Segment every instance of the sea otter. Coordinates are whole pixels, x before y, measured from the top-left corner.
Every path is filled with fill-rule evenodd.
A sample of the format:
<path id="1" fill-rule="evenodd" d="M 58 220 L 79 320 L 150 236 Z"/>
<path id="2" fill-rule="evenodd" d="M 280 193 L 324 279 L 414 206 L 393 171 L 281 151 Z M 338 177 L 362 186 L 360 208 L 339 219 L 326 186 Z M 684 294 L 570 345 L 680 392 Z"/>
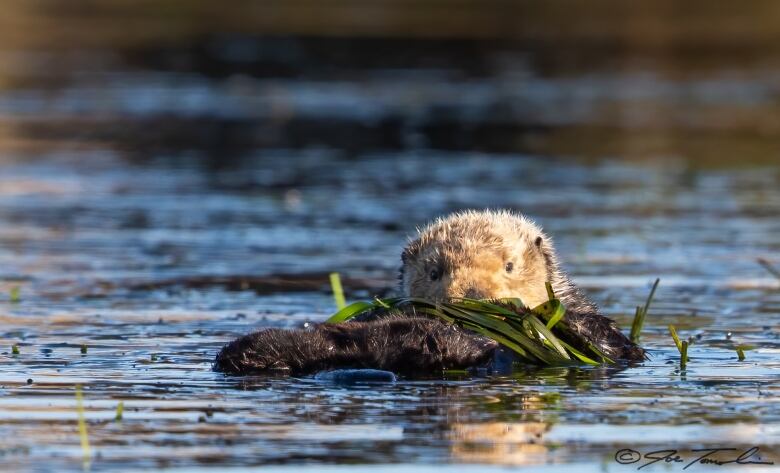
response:
<path id="1" fill-rule="evenodd" d="M 566 320 L 575 332 L 589 340 L 613 360 L 637 361 L 645 358 L 644 350 L 629 340 L 610 319 L 600 314 L 598 308 L 572 282 L 560 266 L 551 239 L 527 217 L 507 211 L 464 211 L 436 220 L 418 232 L 417 237 L 408 244 L 401 254 L 400 293 L 405 296 L 441 301 L 462 298 L 484 299 L 519 298 L 531 308 L 548 300 L 545 283 L 549 281 L 556 295 L 566 307 Z M 225 346 L 217 356 L 214 369 L 232 374 L 247 374 L 277 371 L 300 375 L 341 368 L 367 368 L 391 371 L 398 374 L 415 377 L 439 372 L 443 369 L 460 369 L 492 365 L 496 354 L 503 351 L 495 341 L 443 321 L 412 313 L 380 313 L 374 312 L 342 324 L 320 324 L 306 330 L 266 329 L 241 337 Z"/>

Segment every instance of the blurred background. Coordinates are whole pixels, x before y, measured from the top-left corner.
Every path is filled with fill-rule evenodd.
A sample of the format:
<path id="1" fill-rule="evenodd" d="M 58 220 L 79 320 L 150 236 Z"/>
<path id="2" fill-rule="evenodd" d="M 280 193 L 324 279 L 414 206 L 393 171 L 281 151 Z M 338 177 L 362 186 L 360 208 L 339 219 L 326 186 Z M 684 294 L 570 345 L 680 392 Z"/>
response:
<path id="1" fill-rule="evenodd" d="M 0 33 L 0 347 L 19 344 L 21 355 L 0 354 L 0 453 L 7 467 L 82 468 L 71 400 L 73 383 L 84 383 L 93 447 L 103 458 L 95 464 L 114 468 L 319 462 L 544 464 L 560 461 L 598 470 L 627 438 L 660 444 L 671 438 L 687 446 L 730 441 L 776 449 L 780 442 L 777 376 L 780 333 L 778 280 L 756 261 L 780 262 L 780 1 L 468 0 L 2 0 Z M 349 300 L 385 293 L 394 286 L 402 247 L 418 225 L 455 209 L 506 207 L 529 214 L 551 234 L 572 277 L 625 329 L 656 276 L 662 280 L 642 339 L 655 358 L 644 367 L 619 373 L 575 369 L 508 380 L 477 379 L 464 384 L 403 384 L 387 390 L 341 393 L 296 380 L 251 383 L 223 378 L 208 369 L 221 344 L 256 327 L 291 327 L 322 319 L 335 310 L 326 275 L 340 271 Z M 517 420 L 531 422 L 529 440 L 476 451 L 458 441 L 484 437 L 481 422 L 500 433 Z M 686 378 L 675 371 L 678 356 L 665 328 L 671 322 L 698 344 Z M 733 346 L 749 342 L 751 364 L 736 363 Z M 128 418 L 118 427 L 112 421 L 117 400 L 126 401 Z M 552 428 L 549 445 L 538 437 Z"/>
<path id="2" fill-rule="evenodd" d="M 7 273 L 28 275 L 41 266 L 47 278 L 73 269 L 101 280 L 129 276 L 151 279 L 177 274 L 274 274 L 349 269 L 385 277 L 394 270 L 405 235 L 430 218 L 463 207 L 510 207 L 529 213 L 584 256 L 589 249 L 617 260 L 646 250 L 656 259 L 690 266 L 698 236 L 684 234 L 694 222 L 668 226 L 668 218 L 706 209 L 713 237 L 755 248 L 751 235 L 777 215 L 778 154 L 780 141 L 780 5 L 770 0 L 714 5 L 710 2 L 534 1 L 295 0 L 214 2 L 193 0 L 105 1 L 6 0 L 0 24 L 0 262 Z M 596 232 L 609 232 L 605 238 L 588 239 Z M 688 271 L 722 271 L 718 266 Z"/>
<path id="3" fill-rule="evenodd" d="M 621 2 L 617 0 L 580 1 L 436 0 L 312 1 L 308 0 L 211 2 L 195 0 L 125 1 L 7 0 L 0 23 L 2 107 L 2 146 L 7 154 L 39 153 L 40 148 L 78 146 L 147 161 L 159 156 L 185 156 L 219 167 L 268 148 L 329 149 L 351 159 L 375 150 L 400 151 L 423 149 L 604 157 L 658 157 L 729 162 L 735 158 L 771 162 L 776 151 L 779 122 L 777 93 L 780 40 L 780 7 L 771 0 L 722 5 L 704 1 Z"/>

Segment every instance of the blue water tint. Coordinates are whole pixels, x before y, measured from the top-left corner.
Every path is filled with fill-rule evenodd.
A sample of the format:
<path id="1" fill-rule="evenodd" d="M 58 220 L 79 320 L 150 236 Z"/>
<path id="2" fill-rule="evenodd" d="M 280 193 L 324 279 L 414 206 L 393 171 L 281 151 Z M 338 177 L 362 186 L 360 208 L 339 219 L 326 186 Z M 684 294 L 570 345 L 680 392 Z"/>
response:
<path id="1" fill-rule="evenodd" d="M 334 172 L 329 180 L 303 178 L 294 205 L 261 186 L 248 193 L 211 187 L 193 167 L 132 167 L 115 160 L 111 167 L 66 167 L 49 161 L 3 165 L 5 182 L 24 182 L 26 187 L 3 188 L 0 258 L 6 286 L 21 285 L 21 302 L 2 301 L 4 361 L 0 370 L 0 425 L 8 464 L 80 469 L 80 453 L 75 428 L 73 384 L 83 384 L 95 469 L 176 467 L 195 471 L 208 463 L 237 468 L 274 463 L 332 464 L 336 463 L 417 464 L 421 472 L 433 464 L 466 463 L 481 472 L 498 465 L 538 467 L 551 463 L 594 471 L 621 449 L 695 448 L 725 444 L 746 448 L 755 443 L 775 459 L 780 441 L 780 363 L 780 295 L 777 282 L 753 261 L 756 256 L 773 257 L 778 222 L 770 204 L 755 216 L 710 204 L 710 184 L 678 190 L 685 199 L 671 199 L 656 190 L 656 180 L 670 178 L 670 172 L 650 163 L 630 164 L 559 162 L 556 173 L 569 179 L 561 197 L 534 191 L 549 182 L 543 158 L 493 157 L 488 172 L 503 170 L 480 184 L 468 177 L 486 157 L 467 153 L 430 154 L 448 168 L 400 192 L 379 190 L 386 184 L 381 170 L 400 163 L 397 182 L 418 182 L 424 158 L 381 154 L 353 164 L 331 158 L 307 166 L 350 167 L 365 178 L 349 185 Z M 497 377 L 446 374 L 439 380 L 353 385 L 283 377 L 229 378 L 210 370 L 215 352 L 231 338 L 260 327 L 296 327 L 325 319 L 334 309 L 325 271 L 338 270 L 345 277 L 375 281 L 347 296 L 367 298 L 379 287 L 392 287 L 404 237 L 427 218 L 457 207 L 479 207 L 494 202 L 523 209 L 537 218 L 553 236 L 573 277 L 623 327 L 629 327 L 634 307 L 643 303 L 654 276 L 662 280 L 648 315 L 642 341 L 649 349 L 651 360 L 629 369 L 550 368 Z M 728 201 L 750 202 L 751 193 L 777 196 L 777 188 L 751 170 L 697 170 L 701 182 L 716 182 Z M 292 292 L 241 279 L 280 273 L 323 281 Z M 679 356 L 665 327 L 670 323 L 692 342 L 687 370 L 679 370 Z M 605 193 L 601 188 L 614 171 L 632 184 Z M 263 159 L 244 169 L 244 176 L 264 175 Z M 743 362 L 736 361 L 735 345 L 752 345 Z M 118 401 L 125 402 L 123 422 L 112 421 Z M 535 186 L 512 188 L 516 175 Z M 8 355 L 12 342 L 20 344 L 19 356 Z M 62 169 L 63 180 L 50 180 L 53 171 Z"/>
<path id="2" fill-rule="evenodd" d="M 12 471 L 82 471 L 74 384 L 82 384 L 94 471 L 242 471 L 261 466 L 272 471 L 503 471 L 508 467 L 539 471 L 631 471 L 613 460 L 618 449 L 654 450 L 760 446 L 764 456 L 780 464 L 780 282 L 756 262 L 763 257 L 780 269 L 780 164 L 777 160 L 778 81 L 775 69 L 702 71 L 686 74 L 643 67 L 554 73 L 515 57 L 512 63 L 478 74 L 435 63 L 419 69 L 326 67 L 315 74 L 224 73 L 122 62 L 139 52 L 117 47 L 117 51 L 89 51 L 57 61 L 59 52 L 27 52 L 8 81 L 0 70 L 0 260 L 0 463 Z M 215 354 L 227 341 L 258 328 L 299 328 L 325 320 L 335 309 L 327 273 L 340 272 L 350 301 L 388 294 L 396 287 L 401 250 L 417 227 L 449 211 L 488 207 L 510 208 L 533 217 L 552 236 L 571 278 L 626 330 L 657 276 L 662 279 L 640 337 L 651 358 L 636 367 L 518 368 L 512 375 L 492 376 L 445 372 L 430 379 L 348 383 L 282 376 L 227 377 L 211 370 Z M 216 57 L 243 64 L 252 53 L 274 56 L 297 49 L 267 40 L 215 50 Z M 685 371 L 667 328 L 671 323 L 691 345 Z M 173 57 L 179 66 L 201 57 L 191 52 Z M 744 361 L 737 361 L 736 346 L 749 345 Z M 114 420 L 119 401 L 125 404 L 121 423 Z M 9 292 L 18 286 L 21 300 L 13 302 Z"/>

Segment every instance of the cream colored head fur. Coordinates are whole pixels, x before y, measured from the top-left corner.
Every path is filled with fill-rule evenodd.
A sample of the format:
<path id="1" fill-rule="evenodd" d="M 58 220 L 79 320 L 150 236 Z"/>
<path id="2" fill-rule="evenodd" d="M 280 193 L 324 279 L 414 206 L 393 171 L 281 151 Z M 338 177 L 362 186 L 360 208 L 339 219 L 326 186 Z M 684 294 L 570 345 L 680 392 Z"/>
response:
<path id="1" fill-rule="evenodd" d="M 568 290 L 568 280 L 558 270 L 552 242 L 538 226 L 524 216 L 506 211 L 465 211 L 439 219 L 420 230 L 417 238 L 409 243 L 402 255 L 403 266 L 401 279 L 402 292 L 407 296 L 438 300 L 455 299 L 465 297 L 479 299 L 518 297 L 529 307 L 533 307 L 549 299 L 544 282 L 549 281 Z"/>

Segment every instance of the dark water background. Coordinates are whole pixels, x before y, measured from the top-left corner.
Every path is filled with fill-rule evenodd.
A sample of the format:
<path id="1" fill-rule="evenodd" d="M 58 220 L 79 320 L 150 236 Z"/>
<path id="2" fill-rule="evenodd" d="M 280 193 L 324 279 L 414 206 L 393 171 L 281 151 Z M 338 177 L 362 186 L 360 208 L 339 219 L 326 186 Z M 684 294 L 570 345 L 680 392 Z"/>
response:
<path id="1" fill-rule="evenodd" d="M 775 2 L 751 2 L 715 7 L 703 2 L 544 2 L 423 2 L 410 9 L 404 2 L 138 2 L 66 2 L 6 1 L 0 25 L 0 462 L 4 471 L 82 470 L 74 385 L 83 384 L 93 470 L 215 469 L 267 466 L 340 470 L 458 468 L 464 463 L 477 472 L 511 464 L 535 470 L 634 471 L 613 461 L 616 450 L 760 446 L 762 459 L 780 462 L 780 282 L 756 262 L 761 257 L 780 268 L 780 10 Z M 441 380 L 352 387 L 288 378 L 227 378 L 209 369 L 222 343 L 257 327 L 293 327 L 326 318 L 334 309 L 326 274 L 341 272 L 350 300 L 381 294 L 394 283 L 401 247 L 419 224 L 455 209 L 510 207 L 528 214 L 553 235 L 568 271 L 604 309 L 626 329 L 656 276 L 662 279 L 642 337 L 652 360 L 629 370 L 558 368 L 494 378 L 444 376 Z M 667 324 L 693 340 L 688 368 L 681 373 Z M 737 344 L 752 345 L 744 362 L 736 361 Z M 113 421 L 118 401 L 124 401 L 124 419 Z M 761 468 L 730 465 L 717 470 L 757 471 Z"/>

